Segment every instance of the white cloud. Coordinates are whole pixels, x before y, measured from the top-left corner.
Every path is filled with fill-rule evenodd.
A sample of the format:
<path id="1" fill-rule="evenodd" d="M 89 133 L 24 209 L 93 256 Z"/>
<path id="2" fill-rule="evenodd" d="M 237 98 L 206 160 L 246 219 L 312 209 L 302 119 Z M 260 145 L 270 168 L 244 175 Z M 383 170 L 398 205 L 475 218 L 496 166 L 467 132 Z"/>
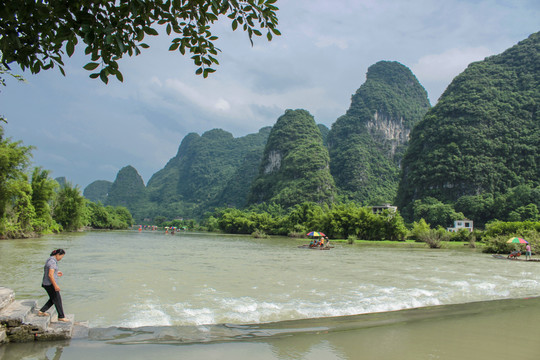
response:
<path id="1" fill-rule="evenodd" d="M 456 48 L 448 49 L 442 53 L 425 55 L 418 60 L 418 62 L 411 67 L 414 73 L 421 79 L 427 81 L 443 81 L 448 84 L 451 80 L 465 69 L 472 62 L 483 60 L 484 58 L 494 53 L 487 48 L 482 46 L 480 47 Z"/>
<path id="2" fill-rule="evenodd" d="M 346 50 L 349 46 L 347 40 L 330 36 L 322 36 L 318 38 L 318 39 L 315 43 L 316 46 L 322 48 L 330 47 L 335 46 L 342 50 Z"/>
<path id="3" fill-rule="evenodd" d="M 219 98 L 215 104 L 214 107 L 219 110 L 223 111 L 227 111 L 231 109 L 231 107 L 228 101 L 222 98 Z"/>
<path id="4" fill-rule="evenodd" d="M 283 35 L 268 43 L 264 38 L 256 38 L 252 48 L 245 33 L 231 31 L 228 19 L 217 21 L 215 29 L 220 38 L 216 44 L 221 50 L 217 71 L 206 80 L 194 74 L 196 68 L 188 56 L 167 52 L 171 39 L 163 36 L 149 38 L 151 48 L 136 57 L 122 59 L 119 64 L 125 80 L 122 84 L 113 79 L 106 85 L 88 78 L 88 72 L 80 68 L 88 61 L 81 47 L 73 58 L 67 59 L 68 77 L 61 77 L 56 69 L 35 75 L 26 74 L 29 84 L 10 84 L 0 92 L 0 106 L 10 122 L 4 126 L 7 136 L 38 148 L 34 151 L 36 163 L 83 186 L 97 179 L 113 180 L 119 168 L 129 164 L 135 167 L 146 180 L 174 156 L 182 138 L 190 132 L 202 133 L 220 127 L 240 137 L 274 123 L 286 108 L 304 108 L 314 115 L 316 120 L 329 126 L 348 109 L 351 96 L 365 80 L 366 69 L 379 60 L 396 60 L 411 68 L 431 97 L 437 98 L 454 77 L 464 70 L 469 63 L 500 52 L 538 30 L 540 2 L 530 0 L 450 0 L 443 2 L 416 0 L 405 2 L 394 0 L 295 0 L 278 2 L 279 28 Z"/>

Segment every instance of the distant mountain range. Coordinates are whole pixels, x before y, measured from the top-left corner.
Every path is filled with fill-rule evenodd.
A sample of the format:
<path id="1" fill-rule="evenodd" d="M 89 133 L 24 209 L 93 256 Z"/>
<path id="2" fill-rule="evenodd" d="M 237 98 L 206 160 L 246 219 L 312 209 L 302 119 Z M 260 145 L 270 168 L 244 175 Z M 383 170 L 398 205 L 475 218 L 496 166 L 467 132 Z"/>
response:
<path id="1" fill-rule="evenodd" d="M 350 108 L 329 128 L 316 122 L 307 110 L 286 110 L 273 127 L 262 128 L 258 133 L 236 138 L 224 130 L 214 129 L 199 135 L 191 132 L 181 142 L 177 153 L 164 168 L 153 175 L 146 186 L 135 169 L 130 165 L 120 170 L 114 182 L 97 180 L 84 189 L 84 196 L 93 201 L 126 206 L 138 220 L 151 219 L 160 216 L 167 218 L 198 218 L 217 207 L 243 207 L 264 202 L 279 204 L 286 208 L 305 201 L 331 204 L 337 201 L 352 201 L 366 205 L 396 202 L 407 218 L 411 219 L 415 200 L 430 198 L 452 203 L 464 196 L 501 192 L 521 184 L 539 187 L 540 97 L 540 33 L 536 33 L 503 53 L 472 64 L 450 84 L 435 107 L 431 108 L 425 90 L 408 68 L 397 62 L 381 61 L 368 68 L 365 82 L 352 97 Z"/>

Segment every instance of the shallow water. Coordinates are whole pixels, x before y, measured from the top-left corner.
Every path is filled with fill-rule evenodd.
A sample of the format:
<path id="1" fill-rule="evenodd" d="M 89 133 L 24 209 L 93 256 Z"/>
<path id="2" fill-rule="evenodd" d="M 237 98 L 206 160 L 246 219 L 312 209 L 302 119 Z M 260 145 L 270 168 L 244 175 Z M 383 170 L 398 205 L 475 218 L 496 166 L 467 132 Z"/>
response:
<path id="1" fill-rule="evenodd" d="M 540 329 L 540 303 L 538 299 L 492 301 L 488 300 L 531 297 L 540 294 L 540 264 L 494 260 L 490 256 L 469 250 L 400 249 L 342 245 L 328 251 L 297 249 L 298 242 L 287 238 L 255 239 L 247 237 L 184 233 L 172 236 L 157 232 L 127 232 L 95 232 L 47 237 L 31 240 L 0 241 L 0 285 L 15 289 L 17 298 L 36 298 L 42 303 L 47 299 L 39 286 L 43 264 L 52 248 L 63 247 L 67 253 L 59 265 L 65 275 L 61 280 L 62 294 L 67 312 L 76 314 L 76 320 L 87 320 L 92 328 L 89 339 L 57 344 L 10 345 L 2 350 L 7 358 L 54 358 L 56 353 L 63 359 L 106 358 L 146 358 L 157 351 L 161 358 L 208 359 L 464 359 L 473 353 L 475 359 L 506 359 L 506 347 L 518 352 L 520 359 L 537 359 L 540 350 L 533 339 Z M 427 306 L 421 309 L 393 311 Z"/>

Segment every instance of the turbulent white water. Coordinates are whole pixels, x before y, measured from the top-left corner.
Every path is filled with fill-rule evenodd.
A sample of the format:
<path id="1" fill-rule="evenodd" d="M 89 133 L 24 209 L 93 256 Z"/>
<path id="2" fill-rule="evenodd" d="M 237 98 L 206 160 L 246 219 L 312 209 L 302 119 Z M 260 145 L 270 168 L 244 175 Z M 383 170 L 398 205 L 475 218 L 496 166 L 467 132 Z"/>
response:
<path id="1" fill-rule="evenodd" d="M 35 298 L 45 302 L 45 292 L 39 287 L 43 265 L 50 251 L 60 246 L 68 252 L 59 265 L 65 276 L 59 280 L 67 313 L 75 313 L 78 320 L 87 320 L 92 327 L 122 326 L 132 328 L 143 326 L 222 324 L 250 324 L 378 312 L 433 305 L 455 304 L 477 301 L 540 295 L 540 264 L 496 260 L 487 255 L 472 251 L 382 248 L 340 245 L 329 251 L 318 251 L 297 248 L 298 241 L 284 238 L 258 239 L 246 237 L 185 233 L 166 235 L 160 232 L 92 232 L 30 240 L 0 241 L 0 285 L 15 289 L 17 298 Z"/>

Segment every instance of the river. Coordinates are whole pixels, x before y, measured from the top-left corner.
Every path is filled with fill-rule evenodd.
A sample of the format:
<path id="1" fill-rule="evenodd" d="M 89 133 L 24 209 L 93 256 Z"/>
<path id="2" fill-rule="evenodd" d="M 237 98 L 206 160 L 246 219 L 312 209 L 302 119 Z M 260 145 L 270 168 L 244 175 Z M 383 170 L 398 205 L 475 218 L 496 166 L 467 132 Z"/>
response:
<path id="1" fill-rule="evenodd" d="M 474 250 L 442 250 L 407 248 L 387 248 L 340 244 L 328 251 L 298 249 L 299 241 L 283 238 L 255 239 L 250 237 L 184 232 L 171 235 L 153 231 L 117 231 L 52 235 L 37 239 L 0 241 L 0 285 L 14 289 L 17 299 L 38 299 L 40 304 L 46 301 L 45 292 L 40 287 L 43 263 L 54 248 L 65 248 L 66 255 L 59 265 L 64 274 L 60 282 L 66 312 L 75 314 L 77 321 L 87 321 L 91 329 L 89 338 L 56 343 L 10 344 L 0 348 L 0 357 L 8 359 L 146 359 L 152 357 L 163 359 L 466 359 L 540 359 L 540 298 L 540 264 L 498 260 Z"/>

